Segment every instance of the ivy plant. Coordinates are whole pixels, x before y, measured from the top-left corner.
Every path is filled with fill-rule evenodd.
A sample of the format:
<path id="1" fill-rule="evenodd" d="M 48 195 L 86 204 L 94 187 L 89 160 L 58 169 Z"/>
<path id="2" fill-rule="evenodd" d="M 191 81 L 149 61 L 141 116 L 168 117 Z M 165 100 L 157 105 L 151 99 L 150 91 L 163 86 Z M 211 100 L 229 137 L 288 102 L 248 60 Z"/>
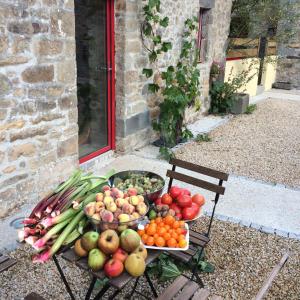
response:
<path id="1" fill-rule="evenodd" d="M 170 153 L 169 148 L 174 146 L 180 142 L 192 137 L 192 133 L 188 130 L 184 121 L 185 112 L 187 107 L 193 105 L 199 110 L 200 106 L 199 78 L 200 74 L 198 67 L 198 63 L 199 51 L 196 45 L 196 39 L 198 27 L 198 21 L 197 17 L 185 20 L 181 51 L 178 59 L 176 65 L 170 65 L 164 68 L 159 68 L 159 63 L 160 55 L 169 52 L 172 48 L 172 43 L 164 39 L 162 35 L 163 29 L 168 27 L 169 23 L 169 18 L 160 14 L 160 0 L 148 0 L 148 4 L 143 7 L 144 15 L 144 20 L 142 24 L 141 29 L 143 44 L 148 53 L 151 68 L 144 68 L 143 73 L 148 79 L 152 79 L 148 86 L 149 93 L 153 93 L 162 98 L 159 117 L 153 121 L 153 129 L 159 133 L 162 142 L 161 153 Z"/>

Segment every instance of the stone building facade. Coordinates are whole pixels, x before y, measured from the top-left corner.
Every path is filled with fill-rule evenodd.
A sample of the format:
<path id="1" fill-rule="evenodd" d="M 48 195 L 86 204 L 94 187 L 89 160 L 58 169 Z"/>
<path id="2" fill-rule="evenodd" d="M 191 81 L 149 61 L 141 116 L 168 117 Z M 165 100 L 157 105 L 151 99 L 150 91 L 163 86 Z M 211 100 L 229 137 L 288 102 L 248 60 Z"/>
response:
<path id="1" fill-rule="evenodd" d="M 277 69 L 276 81 L 278 88 L 283 85 L 278 83 L 282 82 L 285 83 L 290 83 L 289 86 L 295 89 L 300 89 L 300 18 L 297 25 L 299 26 L 294 26 L 298 29 L 296 34 L 292 38 L 290 42 L 284 45 L 280 45 L 278 51 L 279 57 Z M 298 14 L 300 14 L 300 2 L 295 1 Z"/>
<path id="2" fill-rule="evenodd" d="M 0 183 L 0 217 L 4 217 L 15 208 L 25 203 L 33 204 L 67 176 L 79 165 L 78 136 L 77 81 L 74 0 L 0 0 Z M 140 25 L 142 18 L 142 10 L 145 0 L 115 0 L 115 61 L 116 151 L 123 153 L 145 145 L 153 139 L 153 132 L 151 128 L 151 120 L 158 115 L 157 99 L 147 94 L 146 79 L 142 74 L 142 69 L 148 65 L 147 54 L 142 46 L 140 34 Z M 174 0 L 162 0 L 162 14 L 169 16 L 171 24 L 163 35 L 173 43 L 173 49 L 165 58 L 165 64 L 174 63 L 180 50 L 182 30 L 185 19 L 197 15 L 201 7 L 208 10 L 206 59 L 198 65 L 201 71 L 201 84 L 203 105 L 201 113 L 205 113 L 209 106 L 208 92 L 209 88 L 209 72 L 212 61 L 222 61 L 225 57 L 225 48 L 230 22 L 231 0 Z M 104 156 L 98 156 L 82 166 L 95 171 Z M 190 121 L 198 116 L 189 111 Z"/>

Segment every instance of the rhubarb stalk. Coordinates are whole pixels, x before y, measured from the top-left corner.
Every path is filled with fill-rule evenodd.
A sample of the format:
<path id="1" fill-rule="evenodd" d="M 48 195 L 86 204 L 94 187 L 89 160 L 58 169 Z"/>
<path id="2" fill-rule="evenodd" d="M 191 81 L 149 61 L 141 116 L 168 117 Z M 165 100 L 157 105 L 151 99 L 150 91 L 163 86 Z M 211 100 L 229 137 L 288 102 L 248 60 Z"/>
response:
<path id="1" fill-rule="evenodd" d="M 76 226 L 84 216 L 84 211 L 80 211 L 67 226 L 56 240 L 55 242 L 50 249 L 42 253 L 37 255 L 33 258 L 33 262 L 45 262 L 51 258 L 60 248 L 62 245 L 64 241 L 68 236 L 74 229 Z"/>
<path id="2" fill-rule="evenodd" d="M 58 215 L 54 217 L 48 217 L 42 220 L 40 223 L 44 228 L 47 228 L 54 225 L 64 221 L 74 216 L 78 211 L 71 208 L 65 211 L 65 212 Z"/>

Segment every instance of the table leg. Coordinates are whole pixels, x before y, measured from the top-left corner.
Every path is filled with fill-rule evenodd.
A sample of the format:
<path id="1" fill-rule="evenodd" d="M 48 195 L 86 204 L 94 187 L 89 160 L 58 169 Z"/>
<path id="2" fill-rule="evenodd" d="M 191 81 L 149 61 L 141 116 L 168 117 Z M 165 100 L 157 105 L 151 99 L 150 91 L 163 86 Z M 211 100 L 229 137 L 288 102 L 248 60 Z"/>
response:
<path id="1" fill-rule="evenodd" d="M 110 287 L 109 283 L 108 285 L 107 283 L 98 293 L 95 297 L 94 300 L 98 300 L 101 299 L 101 298 L 106 292 Z"/>
<path id="2" fill-rule="evenodd" d="M 67 279 L 66 279 L 64 274 L 55 255 L 53 255 L 53 260 L 56 266 L 56 267 L 58 270 L 63 281 L 69 295 L 72 300 L 75 300 L 75 298 L 69 285 Z"/>
<path id="3" fill-rule="evenodd" d="M 138 282 L 140 278 L 141 277 L 138 277 L 135 282 L 131 292 L 129 295 L 126 295 L 126 298 L 131 299 L 131 298 L 135 292 L 135 290 L 137 286 Z"/>
<path id="4" fill-rule="evenodd" d="M 146 279 L 149 284 L 150 287 L 153 294 L 157 299 L 158 295 L 154 286 L 153 285 L 153 284 L 146 270 L 144 274 L 146 278 Z"/>
<path id="5" fill-rule="evenodd" d="M 85 297 L 85 300 L 89 300 L 93 290 L 96 282 L 97 280 L 97 279 L 94 275 L 90 284 L 89 288 Z"/>
<path id="6" fill-rule="evenodd" d="M 118 290 L 115 291 L 109 298 L 109 300 L 112 300 L 122 291 L 118 289 Z"/>

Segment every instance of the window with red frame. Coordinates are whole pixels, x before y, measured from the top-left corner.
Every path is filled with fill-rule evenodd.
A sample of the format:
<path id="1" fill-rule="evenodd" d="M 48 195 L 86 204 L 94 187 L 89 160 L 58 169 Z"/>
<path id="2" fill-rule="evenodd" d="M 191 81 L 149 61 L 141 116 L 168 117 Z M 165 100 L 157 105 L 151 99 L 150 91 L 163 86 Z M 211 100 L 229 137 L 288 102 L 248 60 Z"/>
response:
<path id="1" fill-rule="evenodd" d="M 211 10 L 206 8 L 200 8 L 199 15 L 199 24 L 198 39 L 199 59 L 200 62 L 205 62 L 207 54 L 208 42 L 208 27 L 209 23 L 210 13 Z"/>

